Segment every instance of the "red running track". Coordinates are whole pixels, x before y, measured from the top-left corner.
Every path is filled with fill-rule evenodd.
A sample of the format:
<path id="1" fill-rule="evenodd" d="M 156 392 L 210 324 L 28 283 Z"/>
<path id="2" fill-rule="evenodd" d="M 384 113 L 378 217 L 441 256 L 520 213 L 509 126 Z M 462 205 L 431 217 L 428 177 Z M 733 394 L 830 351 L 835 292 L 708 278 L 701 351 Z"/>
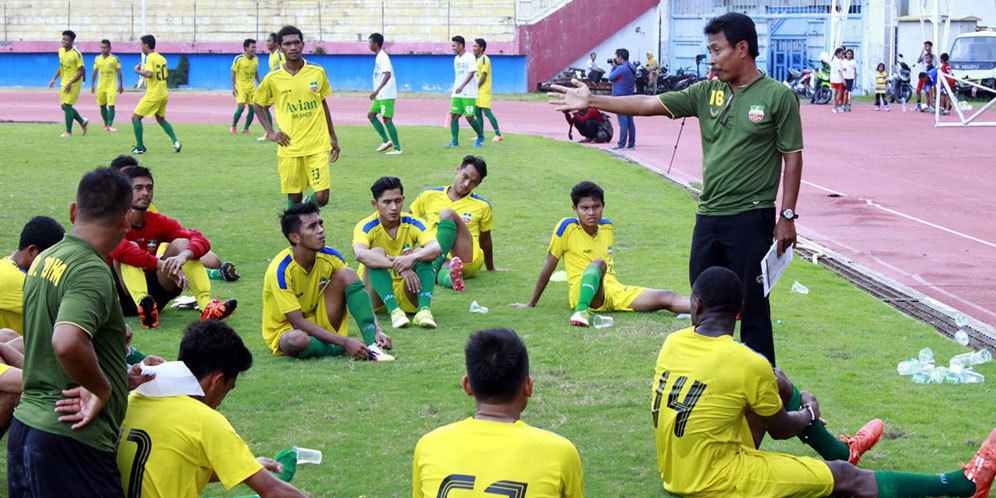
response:
<path id="1" fill-rule="evenodd" d="M 798 206 L 800 234 L 987 324 L 996 325 L 996 224 L 991 220 L 996 210 L 996 128 L 933 128 L 933 115 L 901 111 L 896 105 L 891 112 L 876 112 L 871 104 L 857 104 L 852 113 L 832 115 L 827 106 L 802 106 L 805 145 L 803 183 Z M 501 101 L 493 107 L 503 131 L 566 140 L 566 122 L 546 103 Z M 626 154 L 661 171 L 667 169 L 681 123 L 662 118 L 637 118 L 637 148 Z M 215 123 L 227 127 L 232 115 L 232 97 L 219 93 L 187 92 L 174 94 L 169 105 L 169 119 L 181 123 Z M 0 121 L 61 121 L 55 90 L 48 92 L 32 91 L 0 91 Z M 701 181 L 701 146 L 696 119 L 687 119 L 670 174 L 686 182 Z M 448 100 L 399 100 L 396 109 L 396 124 L 443 126 Z M 334 123 L 364 125 L 369 102 L 362 97 L 332 97 Z M 140 94 L 127 93 L 119 97 L 119 121 L 125 124 Z M 78 110 L 92 119 L 100 115 L 91 97 L 83 94 Z M 501 145 L 488 142 L 485 148 L 514 145 L 514 136 Z M 448 140 L 448 132 L 440 130 L 440 146 Z"/>

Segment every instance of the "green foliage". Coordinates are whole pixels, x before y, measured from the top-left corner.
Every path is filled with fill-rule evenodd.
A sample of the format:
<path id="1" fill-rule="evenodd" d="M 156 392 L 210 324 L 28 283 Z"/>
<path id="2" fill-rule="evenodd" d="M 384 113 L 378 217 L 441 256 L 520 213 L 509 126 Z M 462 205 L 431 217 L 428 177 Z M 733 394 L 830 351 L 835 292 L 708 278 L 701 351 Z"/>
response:
<path id="1" fill-rule="evenodd" d="M 172 69 L 169 69 L 167 79 L 167 88 L 178 88 L 179 85 L 188 85 L 189 63 L 185 55 L 181 54 L 176 68 Z"/>

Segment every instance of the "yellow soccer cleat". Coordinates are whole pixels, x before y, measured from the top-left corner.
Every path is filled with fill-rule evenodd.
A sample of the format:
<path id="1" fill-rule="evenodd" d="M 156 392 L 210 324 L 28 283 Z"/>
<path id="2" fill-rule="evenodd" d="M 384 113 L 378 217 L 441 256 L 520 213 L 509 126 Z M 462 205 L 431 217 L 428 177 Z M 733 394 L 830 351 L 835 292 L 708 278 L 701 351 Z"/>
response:
<path id="1" fill-rule="evenodd" d="M 392 327 L 397 329 L 398 328 L 404 328 L 408 327 L 411 323 L 406 314 L 401 308 L 396 308 L 391 314 Z"/>
<path id="2" fill-rule="evenodd" d="M 423 308 L 414 315 L 413 322 L 414 324 L 421 327 L 435 329 L 437 326 L 429 308 Z"/>

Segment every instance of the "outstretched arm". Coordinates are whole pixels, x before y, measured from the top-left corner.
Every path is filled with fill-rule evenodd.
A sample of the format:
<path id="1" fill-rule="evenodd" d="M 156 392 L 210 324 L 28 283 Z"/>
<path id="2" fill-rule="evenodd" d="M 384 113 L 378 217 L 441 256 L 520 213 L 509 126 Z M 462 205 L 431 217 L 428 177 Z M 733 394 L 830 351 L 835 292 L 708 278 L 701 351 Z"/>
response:
<path id="1" fill-rule="evenodd" d="M 540 272 L 532 297 L 528 303 L 513 303 L 508 306 L 518 308 L 535 307 L 539 299 L 548 283 L 551 276 L 559 263 L 559 259 L 549 252 L 546 261 Z"/>
<path id="2" fill-rule="evenodd" d="M 294 498 L 307 496 L 290 484 L 279 479 L 264 468 L 258 471 L 243 482 L 256 492 L 261 498 Z"/>
<path id="3" fill-rule="evenodd" d="M 508 271 L 508 269 L 502 268 L 500 269 L 495 267 L 493 261 L 493 242 L 490 229 L 489 231 L 483 231 L 480 233 L 479 242 L 483 253 L 485 268 L 486 266 L 487 271 Z"/>
<path id="4" fill-rule="evenodd" d="M 627 115 L 642 116 L 648 116 L 661 115 L 671 117 L 667 110 L 656 96 L 642 95 L 612 97 L 592 94 L 586 85 L 576 79 L 572 79 L 573 88 L 559 85 L 555 85 L 551 87 L 554 91 L 548 93 L 549 103 L 557 106 L 556 111 L 580 110 L 591 107 L 608 112 Z"/>

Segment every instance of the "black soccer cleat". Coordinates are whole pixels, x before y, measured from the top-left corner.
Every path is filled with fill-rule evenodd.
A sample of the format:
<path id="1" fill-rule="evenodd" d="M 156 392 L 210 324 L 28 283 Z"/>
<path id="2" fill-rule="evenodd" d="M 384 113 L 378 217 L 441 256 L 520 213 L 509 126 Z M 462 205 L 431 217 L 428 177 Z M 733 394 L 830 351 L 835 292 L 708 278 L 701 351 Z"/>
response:
<path id="1" fill-rule="evenodd" d="M 237 272 L 234 264 L 226 261 L 222 263 L 219 270 L 223 280 L 231 282 L 238 281 L 241 277 Z"/>

